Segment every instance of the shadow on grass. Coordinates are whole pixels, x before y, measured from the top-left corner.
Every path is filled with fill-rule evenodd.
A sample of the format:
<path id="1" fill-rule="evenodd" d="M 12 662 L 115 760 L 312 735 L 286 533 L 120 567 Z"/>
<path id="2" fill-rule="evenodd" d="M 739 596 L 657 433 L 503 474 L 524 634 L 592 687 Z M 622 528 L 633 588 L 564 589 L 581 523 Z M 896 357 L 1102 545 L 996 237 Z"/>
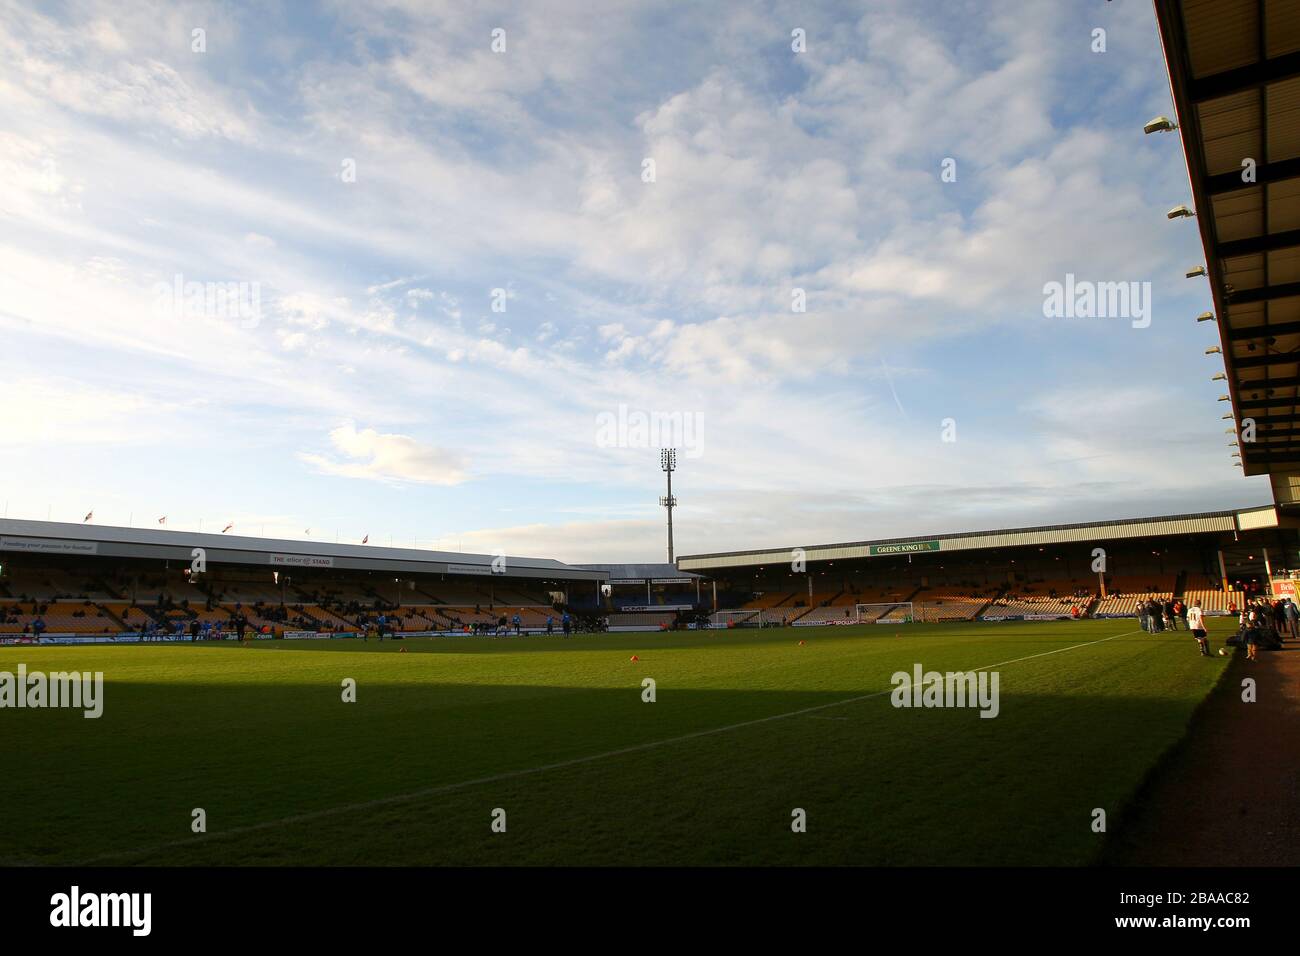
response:
<path id="1" fill-rule="evenodd" d="M 660 688 L 656 703 L 644 703 L 637 673 L 624 688 L 431 682 L 361 685 L 355 705 L 342 703 L 337 682 L 116 684 L 104 718 L 90 722 L 71 712 L 7 711 L 0 758 L 6 769 L 6 809 L 0 816 L 0 840 L 7 863 L 306 864 L 574 864 L 1069 865 L 1093 861 L 1104 841 L 1091 827 L 1094 808 L 1106 809 L 1112 827 L 1151 766 L 1182 736 L 1206 685 L 1165 696 L 1137 692 L 1096 695 L 1018 693 L 1004 680 L 998 718 L 982 720 L 974 709 L 894 709 L 887 694 L 846 703 L 845 698 L 888 692 L 887 674 L 858 692 Z M 491 810 L 500 807 L 510 816 L 506 835 L 490 831 Z M 190 831 L 195 808 L 205 811 L 208 833 Z M 807 812 L 807 832 L 790 829 L 796 807 Z"/>

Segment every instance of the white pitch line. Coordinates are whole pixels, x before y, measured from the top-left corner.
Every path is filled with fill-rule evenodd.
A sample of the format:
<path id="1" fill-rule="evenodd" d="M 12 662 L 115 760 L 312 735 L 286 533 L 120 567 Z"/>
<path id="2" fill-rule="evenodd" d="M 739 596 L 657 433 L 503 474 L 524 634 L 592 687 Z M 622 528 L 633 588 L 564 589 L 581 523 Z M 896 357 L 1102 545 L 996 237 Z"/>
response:
<path id="1" fill-rule="evenodd" d="M 380 807 L 447 793 L 466 788 L 505 781 L 666 746 L 686 741 L 807 714 L 889 695 L 894 689 L 890 689 L 718 727 L 557 762 L 419 790 L 280 818 L 264 822 L 162 843 L 148 847 L 102 854 L 70 865 L 88 865 L 102 860 L 151 854 L 161 850 L 198 844 L 214 839 L 236 836 L 317 820 L 341 814 Z M 1106 642 L 1139 632 L 1129 631 L 1106 638 L 976 668 L 975 671 L 986 670 Z"/>
<path id="2" fill-rule="evenodd" d="M 1098 644 L 1133 634 L 1139 633 L 1139 631 L 1129 631 L 1110 637 L 1037 654 L 989 665 L 975 669 L 976 672 L 1015 663 L 1050 655 L 1082 647 Z"/>

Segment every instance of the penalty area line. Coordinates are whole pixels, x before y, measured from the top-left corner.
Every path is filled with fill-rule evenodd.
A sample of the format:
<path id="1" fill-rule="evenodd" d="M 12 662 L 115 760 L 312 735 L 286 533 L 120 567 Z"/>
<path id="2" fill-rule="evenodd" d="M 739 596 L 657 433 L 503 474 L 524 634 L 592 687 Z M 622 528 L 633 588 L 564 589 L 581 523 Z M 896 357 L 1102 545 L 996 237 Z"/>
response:
<path id="1" fill-rule="evenodd" d="M 164 850 L 197 845 L 214 840 L 256 833 L 297 824 L 311 822 L 343 814 L 395 805 L 468 788 L 508 781 L 653 749 L 755 726 L 878 698 L 893 693 L 894 688 L 771 715 L 593 754 L 448 784 L 439 785 L 405 793 L 332 807 L 182 839 L 129 850 L 112 851 L 69 864 L 73 866 L 90 865 L 104 860 L 148 855 Z M 980 671 L 1036 659 L 1113 640 L 1139 632 L 1129 631 L 1113 636 L 984 666 L 973 669 Z M 23 865 L 6 861 L 4 865 Z"/>

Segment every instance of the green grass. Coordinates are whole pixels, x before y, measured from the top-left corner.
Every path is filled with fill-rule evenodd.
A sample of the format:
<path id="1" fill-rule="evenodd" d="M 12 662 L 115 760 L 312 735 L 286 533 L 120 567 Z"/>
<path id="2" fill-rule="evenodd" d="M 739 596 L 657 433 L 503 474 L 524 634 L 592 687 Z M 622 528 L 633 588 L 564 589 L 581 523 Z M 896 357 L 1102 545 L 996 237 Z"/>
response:
<path id="1" fill-rule="evenodd" d="M 4 770 L 0 857 L 5 863 L 286 864 L 1083 864 L 1094 860 L 1104 838 L 1090 829 L 1093 807 L 1107 809 L 1111 831 L 1122 824 L 1122 806 L 1160 756 L 1183 736 L 1193 711 L 1229 662 L 1199 657 L 1187 632 L 1148 637 L 1130 620 L 1072 622 L 886 626 L 512 639 L 435 638 L 396 642 L 260 642 L 249 645 L 0 647 L 0 670 L 92 670 L 105 674 L 105 715 L 88 721 L 77 711 L 0 710 L 0 765 Z M 888 694 L 838 703 L 891 689 L 890 675 L 917 664 L 943 671 L 1001 665 L 1001 716 L 981 720 L 976 710 L 893 708 Z M 192 808 L 207 812 L 208 835 L 197 839 L 190 829 Z M 807 811 L 807 833 L 791 833 L 791 810 Z M 358 702 L 341 702 L 341 681 L 356 679 Z M 491 812 L 506 809 L 507 833 L 490 832 Z M 642 703 L 641 680 L 657 681 L 657 703 Z M 761 720 L 829 703 L 813 713 Z"/>

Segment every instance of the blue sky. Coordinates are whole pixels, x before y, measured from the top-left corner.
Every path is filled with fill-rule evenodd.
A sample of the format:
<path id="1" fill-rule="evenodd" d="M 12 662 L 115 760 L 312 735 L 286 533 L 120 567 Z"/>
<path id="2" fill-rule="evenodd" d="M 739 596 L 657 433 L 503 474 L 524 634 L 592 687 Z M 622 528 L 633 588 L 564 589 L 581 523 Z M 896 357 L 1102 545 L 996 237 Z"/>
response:
<path id="1" fill-rule="evenodd" d="M 1266 480 L 1244 479 L 1229 458 L 1211 326 L 1193 319 L 1211 306 L 1205 282 L 1182 277 L 1202 256 L 1194 221 L 1167 222 L 1164 211 L 1190 199 L 1176 135 L 1142 136 L 1143 122 L 1172 108 L 1149 2 L 684 4 L 549 2 L 268 4 L 0 3 L 0 330 L 4 359 L 0 500 L 10 516 L 78 520 L 93 507 L 96 522 L 210 529 L 231 522 L 244 533 L 532 554 L 574 561 L 655 560 L 664 554 L 657 446 L 633 432 L 602 438 L 601 422 L 641 414 L 695 425 L 675 479 L 679 554 L 1225 508 L 1270 501 Z M 1069 274 L 1095 282 L 1151 282 L 1151 320 L 1044 317 L 1044 286 Z M 245 310 L 177 307 L 158 293 L 176 283 L 245 283 Z M 1094 28 L 1106 30 L 1106 52 L 1092 52 Z M 804 289 L 806 312 L 792 312 L 793 290 Z M 956 181 L 941 179 L 944 159 L 956 160 Z M 793 29 L 805 31 L 806 51 L 791 50 Z"/>

